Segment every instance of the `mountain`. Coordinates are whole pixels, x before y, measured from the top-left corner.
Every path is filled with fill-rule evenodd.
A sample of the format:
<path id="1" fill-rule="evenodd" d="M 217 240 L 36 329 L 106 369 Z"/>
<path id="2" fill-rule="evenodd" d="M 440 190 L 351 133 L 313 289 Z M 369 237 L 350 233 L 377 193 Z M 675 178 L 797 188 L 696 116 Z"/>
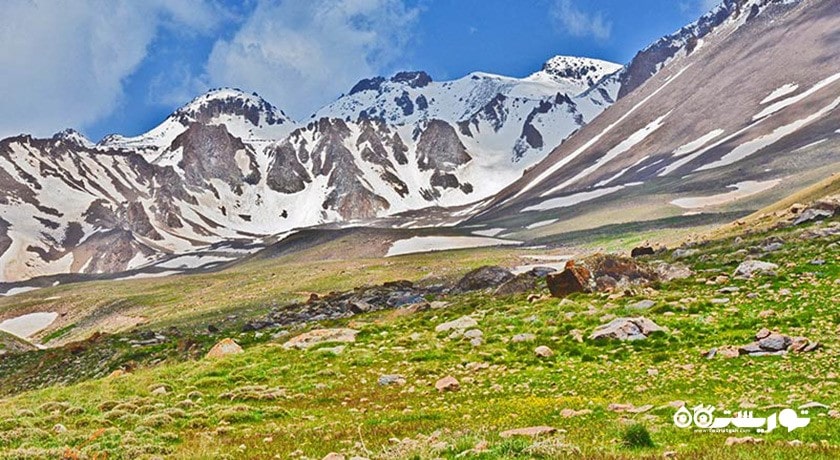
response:
<path id="1" fill-rule="evenodd" d="M 112 273 L 148 267 L 166 275 L 173 268 L 209 266 L 231 260 L 249 252 L 242 248 L 294 229 L 329 223 L 358 222 L 431 206 L 463 205 L 490 196 L 538 161 L 552 148 L 608 106 L 619 89 L 613 84 L 587 94 L 601 79 L 621 66 L 583 58 L 555 57 L 535 74 L 523 79 L 475 73 L 458 80 L 436 83 L 424 72 L 401 72 L 387 80 L 380 77 L 359 82 L 349 93 L 318 112 L 307 123 L 297 123 L 259 96 L 228 88 L 212 90 L 180 108 L 147 133 L 134 137 L 110 135 L 95 144 L 71 129 L 44 140 L 24 135 L 0 140 L 0 184 L 0 280 L 13 281 L 61 273 Z"/>
<path id="2" fill-rule="evenodd" d="M 552 235 L 595 227 L 634 222 L 696 221 L 704 214 L 710 220 L 724 220 L 748 213 L 840 170 L 837 152 L 840 147 L 840 48 L 836 32 L 840 27 L 840 12 L 831 1 L 727 0 L 696 22 L 642 50 L 625 68 L 603 80 L 620 82 L 618 101 L 552 151 L 545 160 L 494 197 L 467 225 L 486 225 L 516 239 L 545 239 Z"/>

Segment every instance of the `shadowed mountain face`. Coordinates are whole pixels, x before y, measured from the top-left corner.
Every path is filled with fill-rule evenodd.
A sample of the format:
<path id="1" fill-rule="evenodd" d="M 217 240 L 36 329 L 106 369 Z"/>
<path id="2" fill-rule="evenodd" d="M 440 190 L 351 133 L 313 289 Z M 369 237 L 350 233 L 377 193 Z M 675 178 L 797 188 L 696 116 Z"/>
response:
<path id="1" fill-rule="evenodd" d="M 522 237 L 542 237 L 554 233 L 616 223 L 674 217 L 690 214 L 754 209 L 840 169 L 840 98 L 840 12 L 831 1 L 752 1 L 726 2 L 698 22 L 646 48 L 617 76 L 630 91 L 602 114 L 554 150 L 545 160 L 496 196 L 472 223 L 506 228 Z"/>
<path id="2" fill-rule="evenodd" d="M 112 134 L 95 144 L 70 129 L 45 140 L 22 136 L 0 140 L 0 282 L 64 273 L 111 273 L 159 265 L 175 255 L 201 252 L 188 267 L 201 266 L 243 256 L 243 250 L 202 252 L 219 243 L 248 244 L 294 229 L 330 223 L 368 220 L 431 206 L 463 205 L 488 196 L 519 177 L 525 168 L 538 162 L 550 148 L 605 108 L 618 89 L 615 84 L 591 96 L 578 96 L 619 66 L 601 61 L 560 57 L 550 60 L 542 70 L 524 80 L 477 73 L 452 82 L 435 82 L 424 72 L 402 72 L 387 80 L 380 78 L 359 82 L 353 90 L 304 124 L 298 124 L 260 97 L 231 89 L 212 90 L 179 109 L 148 133 L 132 138 Z"/>

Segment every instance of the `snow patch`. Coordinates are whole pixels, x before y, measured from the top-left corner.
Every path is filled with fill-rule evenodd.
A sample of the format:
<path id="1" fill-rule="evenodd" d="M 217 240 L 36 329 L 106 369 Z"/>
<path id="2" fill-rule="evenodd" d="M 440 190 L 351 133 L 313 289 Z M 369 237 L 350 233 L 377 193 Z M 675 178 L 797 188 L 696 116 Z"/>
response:
<path id="1" fill-rule="evenodd" d="M 549 199 L 535 205 L 524 208 L 521 212 L 536 211 L 544 211 L 546 210 L 573 206 L 577 204 L 617 192 L 625 187 L 623 184 L 617 186 L 609 187 L 582 192 L 575 193 L 570 195 Z"/>
<path id="2" fill-rule="evenodd" d="M 715 129 L 694 140 L 679 147 L 672 152 L 672 156 L 679 157 L 693 152 L 702 147 L 707 143 L 724 133 L 724 129 Z"/>
<path id="3" fill-rule="evenodd" d="M 778 88 L 773 91 L 759 103 L 763 105 L 766 104 L 783 96 L 785 96 L 797 90 L 799 86 L 798 84 L 788 83 Z"/>
<path id="4" fill-rule="evenodd" d="M 782 181 L 779 179 L 765 181 L 746 181 L 737 183 L 727 187 L 736 189 L 729 192 L 711 196 L 699 197 L 682 198 L 671 201 L 671 204 L 678 206 L 685 209 L 696 209 L 722 205 L 762 192 L 778 185 Z"/>
<path id="5" fill-rule="evenodd" d="M 485 237 L 451 236 L 416 236 L 407 239 L 399 240 L 394 242 L 387 252 L 386 257 L 408 254 L 470 248 L 480 247 L 521 244 L 517 241 Z"/>
<path id="6" fill-rule="evenodd" d="M 8 319 L 0 323 L 0 330 L 22 338 L 27 339 L 36 333 L 50 326 L 58 318 L 58 313 L 54 312 L 35 312 Z"/>

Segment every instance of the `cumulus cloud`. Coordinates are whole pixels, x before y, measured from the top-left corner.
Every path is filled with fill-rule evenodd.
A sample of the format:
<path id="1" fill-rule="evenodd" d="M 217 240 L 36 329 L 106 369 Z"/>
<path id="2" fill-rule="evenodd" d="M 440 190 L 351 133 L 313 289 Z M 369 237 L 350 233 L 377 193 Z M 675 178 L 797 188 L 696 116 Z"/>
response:
<path id="1" fill-rule="evenodd" d="M 0 23 L 0 121 L 0 137 L 26 132 L 43 136 L 67 127 L 83 128 L 112 112 L 123 95 L 123 82 L 145 58 L 149 46 L 162 26 L 184 31 L 207 32 L 216 26 L 218 14 L 215 7 L 206 0 L 55 0 L 5 0 L 2 7 L 3 19 Z"/>
<path id="2" fill-rule="evenodd" d="M 236 86 L 257 92 L 293 117 L 302 119 L 350 88 L 359 79 L 383 73 L 400 57 L 419 12 L 405 6 L 401 0 L 334 0 L 282 1 L 260 0 L 251 16 L 233 37 L 216 43 L 208 61 L 206 79 L 213 86 Z"/>
<path id="3" fill-rule="evenodd" d="M 571 0 L 557 0 L 552 7 L 551 14 L 556 23 L 557 27 L 564 32 L 577 37 L 585 37 L 590 36 L 600 40 L 606 40 L 611 36 L 612 23 L 604 18 L 601 12 L 593 13 L 595 14 L 588 13 L 574 6 Z"/>

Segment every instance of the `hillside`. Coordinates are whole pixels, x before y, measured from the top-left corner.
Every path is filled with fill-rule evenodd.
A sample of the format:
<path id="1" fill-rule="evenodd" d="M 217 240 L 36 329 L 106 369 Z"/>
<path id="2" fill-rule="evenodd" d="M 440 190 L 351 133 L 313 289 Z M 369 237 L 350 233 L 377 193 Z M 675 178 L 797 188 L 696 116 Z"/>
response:
<path id="1" fill-rule="evenodd" d="M 652 458 L 668 452 L 681 458 L 836 458 L 838 430 L 837 337 L 840 220 L 827 220 L 701 243 L 643 258 L 639 266 L 686 266 L 689 277 L 557 299 L 548 295 L 544 282 L 513 295 L 484 292 L 425 294 L 428 302 L 341 317 L 248 330 L 224 321 L 210 334 L 193 329 L 157 329 L 168 337 L 145 342 L 141 332 L 99 337 L 72 347 L 72 360 L 88 365 L 86 381 L 8 396 L 0 402 L 0 436 L 6 447 L 0 458 L 27 458 L 62 455 L 119 458 L 264 458 L 322 458 L 331 451 L 368 458 L 550 458 L 570 454 L 594 458 Z M 760 444 L 731 445 L 744 434 L 698 433 L 675 427 L 671 418 L 680 405 L 714 404 L 717 408 L 749 409 L 761 414 L 784 407 L 809 407 L 810 425 L 791 434 L 783 430 L 756 436 Z M 761 327 L 806 339 L 817 350 L 780 355 L 724 357 L 725 344 L 747 344 Z M 646 317 L 665 330 L 636 341 L 592 339 L 594 328 L 622 316 Z M 339 335 L 304 350 L 282 346 L 305 332 L 320 328 L 351 328 L 358 332 L 350 343 Z M 414 274 L 400 271 L 403 263 L 435 264 L 433 257 L 402 256 L 362 271 L 393 280 Z M 20 370 L 37 365 L 42 378 L 61 350 L 13 355 L 0 362 Z M 246 347 L 243 353 L 214 359 L 202 357 L 211 345 L 228 336 Z M 732 276 L 738 265 L 752 257 L 778 265 L 773 272 L 744 277 Z M 626 445 L 628 428 L 638 423 L 651 435 L 653 447 Z M 537 426 L 547 427 L 544 435 L 503 437 L 502 431 Z M 97 375 L 91 374 L 107 349 L 126 350 Z M 457 380 L 458 392 L 434 388 L 447 375 Z M 238 309 L 241 319 L 264 310 Z M 404 281 L 387 289 L 407 289 Z M 104 378 L 110 370 L 127 369 Z M 721 350 L 709 359 L 709 349 Z M 191 324 L 184 316 L 177 324 Z"/>

